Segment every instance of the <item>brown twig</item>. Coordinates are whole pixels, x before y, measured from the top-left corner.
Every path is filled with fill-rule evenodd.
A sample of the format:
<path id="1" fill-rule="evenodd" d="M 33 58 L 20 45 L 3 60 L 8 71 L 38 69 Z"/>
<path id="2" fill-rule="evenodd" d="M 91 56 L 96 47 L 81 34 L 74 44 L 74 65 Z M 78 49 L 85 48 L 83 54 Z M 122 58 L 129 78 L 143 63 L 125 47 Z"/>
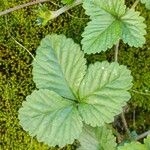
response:
<path id="1" fill-rule="evenodd" d="M 5 15 L 12 12 L 26 7 L 40 3 L 46 2 L 50 0 L 37 0 L 35 1 L 30 2 L 20 5 L 16 6 L 12 8 L 10 8 L 1 12 L 0 11 L 0 16 Z"/>

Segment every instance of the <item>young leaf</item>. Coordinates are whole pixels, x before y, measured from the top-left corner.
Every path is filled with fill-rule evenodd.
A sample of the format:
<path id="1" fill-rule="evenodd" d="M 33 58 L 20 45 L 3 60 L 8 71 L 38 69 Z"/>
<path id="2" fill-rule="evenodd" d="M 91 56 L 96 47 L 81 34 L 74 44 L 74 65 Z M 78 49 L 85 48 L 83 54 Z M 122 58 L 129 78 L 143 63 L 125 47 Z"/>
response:
<path id="1" fill-rule="evenodd" d="M 117 150 L 148 150 L 144 148 L 146 147 L 142 144 L 138 142 L 132 142 L 127 144 L 126 144 L 123 146 L 119 146 Z"/>
<path id="2" fill-rule="evenodd" d="M 86 10 L 86 14 L 90 15 L 92 21 L 88 23 L 88 25 L 85 29 L 84 33 L 82 34 L 83 38 L 82 42 L 83 48 L 84 51 L 89 54 L 98 52 L 105 51 L 109 48 L 110 48 L 115 44 L 117 43 L 120 38 L 121 34 L 121 25 L 119 19 L 125 12 L 126 7 L 124 3 L 124 0 L 108 0 L 107 2 L 104 0 L 86 0 L 83 2 L 83 6 Z"/>
<path id="3" fill-rule="evenodd" d="M 64 97 L 70 99 L 75 99 L 79 85 L 85 74 L 86 68 L 86 60 L 84 59 L 84 55 L 82 51 L 80 50 L 80 46 L 74 43 L 72 39 L 67 38 L 63 35 L 58 35 L 52 34 L 54 35 L 49 35 L 44 38 L 41 43 L 41 44 L 37 50 L 35 59 L 33 63 L 33 79 L 36 84 L 37 88 L 42 88 L 52 90 Z"/>
<path id="4" fill-rule="evenodd" d="M 90 124 L 92 126 L 102 126 L 105 124 L 103 123 L 108 123 L 113 122 L 113 117 L 118 114 L 122 112 L 122 108 L 130 98 L 130 94 L 126 91 L 131 88 L 132 84 L 132 77 L 129 70 L 124 66 L 120 65 L 120 67 L 118 63 L 113 63 L 109 64 L 109 63 L 105 61 L 101 63 L 99 62 L 98 62 L 93 65 L 90 65 L 88 69 L 87 73 L 81 83 L 79 90 L 80 99 L 81 103 L 78 107 L 81 115 L 86 124 Z"/>
<path id="5" fill-rule="evenodd" d="M 146 8 L 150 10 L 150 0 L 140 0 L 141 2 L 141 3 L 145 4 Z"/>
<path id="6" fill-rule="evenodd" d="M 116 139 L 113 135 L 111 130 L 107 129 L 105 126 L 101 127 L 92 128 L 92 127 L 85 125 L 79 139 L 81 146 L 78 150 L 115 150 L 116 148 Z"/>
<path id="7" fill-rule="evenodd" d="M 23 106 L 19 111 L 19 115 L 20 123 L 24 129 L 24 130 L 29 131 L 30 136 L 36 136 L 38 140 L 38 141 L 43 142 L 51 146 L 55 146 L 58 145 L 62 147 L 66 145 L 67 144 L 72 144 L 74 140 L 74 139 L 79 138 L 79 136 L 82 130 L 82 121 L 80 117 L 74 102 L 63 98 L 58 95 L 54 92 L 44 89 L 42 89 L 38 91 L 34 91 L 31 95 L 27 97 L 27 101 L 23 102 Z"/>
<path id="8" fill-rule="evenodd" d="M 122 20 L 122 38 L 124 43 L 128 43 L 130 47 L 131 46 L 138 47 L 142 47 L 145 42 L 145 38 L 144 35 L 146 34 L 145 27 L 146 29 L 146 25 L 143 23 L 144 19 L 144 18 L 138 15 L 141 13 L 137 12 L 136 12 L 132 9 L 128 9 L 130 10 L 127 10 L 126 14 L 121 18 Z"/>

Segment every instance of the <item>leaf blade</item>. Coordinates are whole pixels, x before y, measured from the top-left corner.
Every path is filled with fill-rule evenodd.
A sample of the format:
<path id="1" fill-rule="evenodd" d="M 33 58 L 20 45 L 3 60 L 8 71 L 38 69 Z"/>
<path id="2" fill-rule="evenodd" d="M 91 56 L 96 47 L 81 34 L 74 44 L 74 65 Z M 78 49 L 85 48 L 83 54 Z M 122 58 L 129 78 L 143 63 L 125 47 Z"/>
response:
<path id="1" fill-rule="evenodd" d="M 76 107 L 74 106 L 74 102 L 65 99 L 61 97 L 54 92 L 47 90 L 42 89 L 38 91 L 34 91 L 31 95 L 27 97 L 27 101 L 23 103 L 23 107 L 19 109 L 19 117 L 20 123 L 24 129 L 24 130 L 28 131 L 31 136 L 36 136 L 39 141 L 47 144 L 51 146 L 55 146 L 58 145 L 62 147 L 66 145 L 67 144 L 72 144 L 74 140 L 74 139 L 78 138 L 82 130 L 82 121 L 80 117 Z"/>
<path id="2" fill-rule="evenodd" d="M 88 68 L 87 75 L 86 73 L 85 77 L 81 83 L 79 90 L 80 99 L 81 103 L 79 106 L 79 110 L 82 117 L 86 124 L 89 124 L 94 127 L 97 126 L 101 126 L 105 124 L 105 123 L 109 123 L 113 121 L 114 116 L 119 114 L 122 110 L 122 108 L 130 98 L 130 94 L 126 91 L 131 88 L 132 84 L 132 76 L 131 78 L 130 72 L 126 67 L 121 65 L 120 67 L 118 63 L 113 63 L 109 64 L 109 63 L 105 61 L 101 63 L 98 62 Z"/>
<path id="3" fill-rule="evenodd" d="M 61 35 L 57 35 L 53 34 L 53 35 L 46 36 L 42 41 L 41 44 L 37 50 L 36 59 L 33 63 L 33 79 L 36 84 L 37 88 L 42 88 L 52 90 L 64 97 L 74 100 L 77 95 L 78 88 L 86 70 L 86 60 L 84 59 L 84 55 L 82 51 L 80 49 L 79 45 L 75 44 L 72 39 L 67 39 L 65 36 Z"/>
<path id="4" fill-rule="evenodd" d="M 107 127 L 106 126 L 98 127 L 95 128 L 85 125 L 83 129 L 82 133 L 79 139 L 80 143 L 81 143 L 81 147 L 78 148 L 78 150 L 107 150 L 109 149 L 114 150 L 116 149 L 116 145 L 117 145 L 115 141 L 116 141 L 116 139 L 113 135 L 111 130 L 107 129 Z"/>
<path id="5" fill-rule="evenodd" d="M 105 51 L 109 48 L 112 48 L 113 45 L 117 43 L 121 36 L 121 23 L 119 19 L 125 12 L 126 7 L 124 3 L 124 0 L 108 0 L 107 4 L 105 0 L 85 0 L 83 3 L 83 7 L 85 8 L 87 16 L 88 15 L 90 15 L 90 17 L 92 20 L 93 21 L 89 22 L 82 35 L 83 38 L 81 44 L 82 42 L 84 52 L 85 52 L 88 54 L 104 51 Z"/>
<path id="6" fill-rule="evenodd" d="M 141 17 L 139 12 L 132 10 L 134 9 L 129 9 L 129 11 L 128 9 L 126 13 L 122 18 L 122 39 L 124 43 L 128 43 L 129 46 L 140 47 L 142 47 L 145 42 L 145 38 L 144 36 L 146 33 L 146 29 L 145 31 L 146 25 L 142 22 L 145 20 L 142 16 Z"/>

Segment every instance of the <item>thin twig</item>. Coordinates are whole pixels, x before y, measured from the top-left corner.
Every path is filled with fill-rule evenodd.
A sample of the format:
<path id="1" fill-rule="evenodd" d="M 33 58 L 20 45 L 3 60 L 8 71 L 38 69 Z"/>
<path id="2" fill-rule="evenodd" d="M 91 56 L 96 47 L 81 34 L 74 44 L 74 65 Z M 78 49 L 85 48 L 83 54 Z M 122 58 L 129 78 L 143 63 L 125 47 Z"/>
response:
<path id="1" fill-rule="evenodd" d="M 115 62 L 119 61 L 118 60 L 118 56 L 119 46 L 119 42 L 120 42 L 119 40 L 115 47 Z"/>
<path id="2" fill-rule="evenodd" d="M 147 131 L 144 133 L 143 133 L 136 138 L 136 140 L 139 140 L 149 135 L 150 135 L 150 130 L 148 131 Z"/>
<path id="3" fill-rule="evenodd" d="M 63 13 L 76 6 L 81 4 L 82 2 L 82 0 L 76 0 L 73 4 L 67 5 L 66 5 L 63 7 L 55 11 L 51 11 L 51 13 L 52 13 L 50 18 L 53 19 L 57 17 Z"/>
<path id="4" fill-rule="evenodd" d="M 140 1 L 141 0 L 136 0 L 132 6 L 131 9 L 135 9 L 135 8 L 138 4 Z"/>
<path id="5" fill-rule="evenodd" d="M 122 122 L 126 131 L 127 134 L 129 138 L 131 138 L 130 133 L 130 131 L 127 124 L 127 121 L 126 121 L 124 112 L 122 112 L 121 115 Z"/>
<path id="6" fill-rule="evenodd" d="M 12 36 L 11 35 L 10 31 L 9 30 L 8 25 L 7 16 L 5 16 L 6 28 L 7 31 L 9 36 L 16 42 L 14 43 L 16 43 L 25 50 L 26 50 L 33 59 L 36 60 L 32 53 L 25 47 L 20 43 Z"/>
<path id="7" fill-rule="evenodd" d="M 20 43 L 13 37 L 11 35 L 11 37 L 15 42 L 17 44 L 29 53 L 30 56 L 35 60 L 37 60 L 35 58 L 29 50 Z"/>
<path id="8" fill-rule="evenodd" d="M 40 3 L 46 2 L 50 0 L 37 0 L 35 1 L 30 2 L 20 5 L 16 6 L 12 8 L 10 8 L 1 12 L 0 11 L 0 16 L 5 15 L 12 12 L 26 7 Z"/>

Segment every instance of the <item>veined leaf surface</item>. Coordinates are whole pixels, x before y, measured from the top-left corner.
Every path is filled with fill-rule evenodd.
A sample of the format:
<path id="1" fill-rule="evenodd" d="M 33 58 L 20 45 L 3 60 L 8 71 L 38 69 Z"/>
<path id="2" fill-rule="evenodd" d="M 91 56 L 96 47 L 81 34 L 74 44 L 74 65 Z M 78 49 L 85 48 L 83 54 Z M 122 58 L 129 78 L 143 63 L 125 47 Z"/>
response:
<path id="1" fill-rule="evenodd" d="M 63 98 L 54 92 L 44 89 L 42 89 L 38 91 L 34 91 L 31 95 L 27 97 L 27 101 L 23 102 L 23 106 L 19 111 L 19 117 L 20 123 L 25 130 L 28 131 L 31 136 L 36 136 L 38 140 L 38 141 L 43 142 L 51 146 L 55 146 L 58 145 L 62 147 L 66 145 L 67 144 L 71 144 L 73 143 L 75 139 L 79 138 L 79 136 L 82 130 L 82 122 L 81 117 L 80 117 L 74 102 Z"/>
<path id="2" fill-rule="evenodd" d="M 81 42 L 83 47 L 84 52 L 88 54 L 95 53 L 103 51 L 105 51 L 109 48 L 111 48 L 121 39 L 122 39 L 124 43 L 128 43 L 130 47 L 131 46 L 138 47 L 142 47 L 145 42 L 145 38 L 144 36 L 146 33 L 146 29 L 145 31 L 146 25 L 142 22 L 144 22 L 144 18 L 140 16 L 140 13 L 132 9 L 127 9 L 124 0 L 108 0 L 107 2 L 104 0 L 86 0 L 83 2 L 83 6 L 85 9 L 86 14 L 89 15 L 91 20 L 87 25 L 82 35 L 83 38 Z"/>
<path id="3" fill-rule="evenodd" d="M 107 2 L 104 0 L 85 0 L 83 3 L 83 7 L 85 8 L 86 12 L 86 14 L 90 15 L 90 18 L 93 20 L 89 22 L 82 35 L 83 37 L 82 43 L 84 51 L 89 54 L 98 52 L 105 51 L 109 48 L 110 48 L 115 44 L 117 43 L 120 38 L 121 34 L 121 25 L 119 19 L 125 12 L 126 7 L 124 3 L 124 0 L 108 0 Z"/>
<path id="4" fill-rule="evenodd" d="M 135 11 L 132 9 L 128 10 L 127 10 L 126 14 L 121 18 L 122 20 L 122 39 L 124 43 L 128 43 L 130 47 L 131 46 L 138 47 L 142 47 L 145 42 L 145 38 L 144 36 L 146 33 L 146 29 L 145 31 L 146 26 L 143 22 L 145 19 L 143 17 L 139 16 L 140 14 L 140 13 Z"/>
<path id="5" fill-rule="evenodd" d="M 80 100 L 81 102 L 79 106 L 79 110 L 82 117 L 86 124 L 90 124 L 92 126 L 101 126 L 105 124 L 103 123 L 108 123 L 113 122 L 113 119 L 115 115 L 117 115 L 122 112 L 122 108 L 130 98 L 130 94 L 126 91 L 131 88 L 132 84 L 132 77 L 129 70 L 124 66 L 114 62 L 115 63 L 109 63 L 105 61 L 101 63 L 99 62 L 98 62 L 89 66 L 88 70 L 82 82 L 81 83 L 79 90 Z"/>
<path id="6" fill-rule="evenodd" d="M 74 100 L 77 95 L 78 88 L 82 79 L 85 74 L 86 68 L 86 60 L 84 59 L 84 55 L 82 51 L 80 50 L 80 46 L 74 43 L 72 39 L 67 38 L 63 35 L 57 35 L 53 34 L 55 35 L 49 35 L 44 38 L 41 43 L 41 44 L 37 50 L 36 56 L 35 59 L 36 59 L 33 63 L 33 79 L 36 84 L 37 88 L 47 89 L 55 91 L 55 92 L 64 97 L 67 98 Z"/>
<path id="7" fill-rule="evenodd" d="M 78 150 L 116 150 L 116 139 L 113 135 L 111 130 L 107 129 L 108 128 L 104 126 L 100 127 L 97 127 L 95 128 L 85 125 L 79 139 L 81 146 Z"/>

